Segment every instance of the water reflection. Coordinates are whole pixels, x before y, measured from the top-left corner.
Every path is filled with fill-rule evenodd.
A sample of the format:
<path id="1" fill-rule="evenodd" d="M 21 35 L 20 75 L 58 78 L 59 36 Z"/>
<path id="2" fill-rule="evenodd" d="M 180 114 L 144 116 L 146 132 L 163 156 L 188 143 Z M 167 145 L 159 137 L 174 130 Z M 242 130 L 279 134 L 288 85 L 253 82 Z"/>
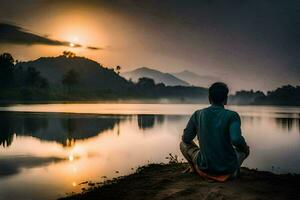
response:
<path id="1" fill-rule="evenodd" d="M 41 157 L 26 155 L 22 155 L 24 156 L 6 156 L 1 158 L 0 161 L 0 178 L 17 174 L 21 172 L 21 169 L 37 167 L 45 166 L 50 164 L 53 163 L 57 163 L 65 160 L 64 158 L 54 157 Z"/>
<path id="2" fill-rule="evenodd" d="M 86 180 L 99 181 L 99 178 L 104 176 L 110 178 L 131 173 L 131 168 L 151 162 L 166 162 L 165 157 L 170 153 L 181 156 L 178 146 L 182 132 L 189 118 L 189 115 L 155 115 L 149 114 L 127 115 L 76 114 L 37 113 L 0 112 L 0 199 L 55 199 L 66 192 L 80 191 L 79 183 Z M 241 112 L 242 128 L 243 133 L 251 148 L 251 154 L 244 164 L 248 167 L 280 173 L 293 172 L 300 173 L 300 124 L 299 113 L 295 111 L 289 112 L 282 112 L 273 111 L 269 108 L 247 109 L 243 107 Z M 24 185 L 30 186 L 24 191 Z M 117 175 L 115 171 L 121 171 Z"/>
<path id="3" fill-rule="evenodd" d="M 300 123 L 299 121 L 300 121 L 299 119 L 291 118 L 276 118 L 275 121 L 276 119 L 276 124 L 277 124 L 279 128 L 284 129 L 288 129 L 286 130 L 290 131 Z"/>
<path id="4" fill-rule="evenodd" d="M 164 121 L 165 116 L 161 115 L 138 115 L 137 118 L 138 123 L 138 127 L 143 130 L 149 129 L 154 127 L 155 125 L 162 124 Z"/>
<path id="5" fill-rule="evenodd" d="M 155 119 L 155 115 L 138 115 L 138 125 L 140 129 L 145 129 L 152 128 L 154 127 Z"/>
<path id="6" fill-rule="evenodd" d="M 133 121 L 133 116 L 129 115 L 120 117 L 120 116 L 85 115 L 75 114 L 58 114 L 24 113 L 0 112 L 0 146 L 5 147 L 9 147 L 12 143 L 14 139 L 14 136 L 31 136 L 44 141 L 54 141 L 66 147 L 73 146 L 77 140 L 82 140 L 96 136 L 107 130 L 112 130 L 115 126 L 119 127 L 119 122 L 126 120 Z M 165 123 L 165 119 L 167 118 L 169 122 L 175 122 L 183 119 L 188 120 L 188 116 L 171 115 L 167 116 L 161 115 L 137 115 L 137 122 L 139 129 L 144 130 L 151 129 L 158 125 Z M 300 118 L 282 117 L 276 117 L 274 118 L 269 118 L 269 120 L 273 121 L 280 130 L 287 130 L 287 133 L 293 129 L 297 128 L 300 134 Z M 242 119 L 245 124 L 256 126 L 262 122 L 267 117 L 251 116 L 241 116 Z M 120 132 L 118 127 L 117 132 L 119 136 Z"/>
<path id="7" fill-rule="evenodd" d="M 270 127 L 273 124 L 275 124 L 279 131 L 280 130 L 290 132 L 294 129 L 298 129 L 299 134 L 300 132 L 300 118 L 298 117 L 272 117 L 248 116 L 242 116 L 241 118 L 244 124 L 252 125 L 254 128 L 263 122 L 268 121 Z"/>
<path id="8" fill-rule="evenodd" d="M 39 139 L 45 141 L 54 141 L 59 143 L 66 147 L 74 145 L 76 140 L 81 140 L 92 137 L 96 136 L 104 131 L 113 129 L 120 121 L 126 118 L 114 117 L 97 116 L 89 115 L 87 116 L 75 114 L 44 114 L 34 113 L 36 114 L 28 113 L 0 113 L 0 143 L 3 147 L 7 147 L 11 145 L 13 141 L 14 135 L 19 136 L 31 136 Z"/>
<path id="9" fill-rule="evenodd" d="M 107 130 L 112 130 L 116 125 L 117 127 L 122 120 L 132 120 L 132 116 L 128 115 L 128 116 L 117 117 L 96 115 L 64 114 L 55 114 L 47 113 L 49 114 L 34 113 L 36 114 L 28 113 L 0 112 L 0 146 L 8 147 L 12 144 L 14 136 L 31 136 L 46 141 L 54 141 L 59 143 L 66 147 L 73 146 L 77 140 L 81 140 L 96 136 Z M 165 116 L 161 115 L 137 115 L 137 122 L 139 129 L 144 130 L 150 129 L 157 125 L 164 123 Z M 182 116 L 174 116 L 169 118 L 174 119 L 182 118 Z M 121 131 L 117 128 L 117 134 Z"/>

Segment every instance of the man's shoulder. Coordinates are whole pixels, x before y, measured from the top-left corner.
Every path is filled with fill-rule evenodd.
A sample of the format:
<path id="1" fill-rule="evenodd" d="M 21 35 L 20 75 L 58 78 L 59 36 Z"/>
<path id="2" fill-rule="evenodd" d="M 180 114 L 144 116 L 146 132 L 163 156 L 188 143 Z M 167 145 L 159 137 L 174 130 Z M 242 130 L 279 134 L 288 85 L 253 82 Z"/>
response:
<path id="1" fill-rule="evenodd" d="M 232 110 L 226 109 L 224 110 L 226 111 L 228 116 L 231 118 L 235 119 L 239 119 L 240 118 L 240 114 L 239 116 L 238 112 Z"/>
<path id="2" fill-rule="evenodd" d="M 194 112 L 198 114 L 203 113 L 209 113 L 214 112 L 214 107 L 213 106 L 209 106 L 201 109 L 199 109 Z"/>
<path id="3" fill-rule="evenodd" d="M 210 109 L 210 107 L 204 107 L 206 108 L 202 108 L 195 111 L 195 113 L 199 114 L 205 112 L 209 111 Z"/>
<path id="4" fill-rule="evenodd" d="M 239 115 L 237 112 L 226 108 L 226 109 L 223 110 L 227 110 L 225 111 L 229 113 L 227 114 L 235 115 Z"/>
<path id="5" fill-rule="evenodd" d="M 199 110 L 195 110 L 193 114 L 195 115 L 199 115 L 204 109 L 197 109 Z"/>
<path id="6" fill-rule="evenodd" d="M 196 110 L 194 113 L 198 114 L 207 112 L 211 112 L 213 109 L 213 107 L 212 106 L 208 106 L 210 107 L 206 107 L 201 109 Z M 221 109 L 226 112 L 228 116 L 233 116 L 233 117 L 237 116 L 238 118 L 239 114 L 237 112 L 229 109 L 223 108 L 225 109 Z"/>
<path id="7" fill-rule="evenodd" d="M 201 114 L 206 112 L 207 111 L 209 107 L 205 107 L 207 108 L 203 108 L 195 110 L 192 116 L 196 117 L 196 118 L 200 117 Z"/>

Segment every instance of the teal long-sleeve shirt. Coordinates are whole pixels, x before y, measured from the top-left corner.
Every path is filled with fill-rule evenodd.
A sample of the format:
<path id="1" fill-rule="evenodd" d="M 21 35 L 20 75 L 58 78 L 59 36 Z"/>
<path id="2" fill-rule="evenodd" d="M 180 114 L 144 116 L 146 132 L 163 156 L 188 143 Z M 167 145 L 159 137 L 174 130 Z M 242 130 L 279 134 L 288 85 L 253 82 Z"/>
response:
<path id="1" fill-rule="evenodd" d="M 212 106 L 196 111 L 191 117 L 184 131 L 182 138 L 183 142 L 187 143 L 191 143 L 196 136 L 199 142 L 200 150 L 197 159 L 197 163 L 199 168 L 204 171 L 211 174 L 227 174 L 232 173 L 239 167 L 237 157 L 235 150 L 243 152 L 247 155 L 249 150 L 241 131 L 241 121 L 238 113 L 226 109 L 222 106 L 212 105 Z"/>

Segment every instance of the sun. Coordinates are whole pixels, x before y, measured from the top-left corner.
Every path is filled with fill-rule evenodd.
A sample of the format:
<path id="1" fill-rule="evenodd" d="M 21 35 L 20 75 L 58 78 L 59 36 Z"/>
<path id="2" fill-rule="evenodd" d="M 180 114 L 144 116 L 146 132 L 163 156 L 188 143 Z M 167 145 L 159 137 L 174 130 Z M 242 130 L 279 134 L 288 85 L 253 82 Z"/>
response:
<path id="1" fill-rule="evenodd" d="M 79 38 L 77 36 L 73 36 L 69 44 L 70 47 L 75 47 L 78 42 L 79 42 Z"/>

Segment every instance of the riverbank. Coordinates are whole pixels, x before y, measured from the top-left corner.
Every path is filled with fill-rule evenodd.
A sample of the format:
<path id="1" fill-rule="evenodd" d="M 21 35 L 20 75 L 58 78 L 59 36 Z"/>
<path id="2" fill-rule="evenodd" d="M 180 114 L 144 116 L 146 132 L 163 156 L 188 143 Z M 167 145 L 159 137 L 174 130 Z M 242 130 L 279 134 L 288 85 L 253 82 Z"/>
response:
<path id="1" fill-rule="evenodd" d="M 229 181 L 225 183 L 221 183 L 204 180 L 200 177 L 194 174 L 182 174 L 181 171 L 185 169 L 186 164 L 152 164 L 138 169 L 136 173 L 107 182 L 100 186 L 96 187 L 94 183 L 89 183 L 90 187 L 84 190 L 84 192 L 63 198 L 61 200 L 85 199 L 120 200 L 146 200 L 155 199 L 159 200 L 174 199 L 178 199 L 182 200 L 189 199 L 224 200 L 228 199 L 232 200 L 247 199 L 259 200 L 266 199 L 278 200 L 287 199 L 291 199 L 295 200 L 300 199 L 300 184 L 298 183 L 300 179 L 300 175 L 293 175 L 289 174 L 281 175 L 276 175 L 272 173 L 253 170 L 242 168 L 240 179 Z"/>

